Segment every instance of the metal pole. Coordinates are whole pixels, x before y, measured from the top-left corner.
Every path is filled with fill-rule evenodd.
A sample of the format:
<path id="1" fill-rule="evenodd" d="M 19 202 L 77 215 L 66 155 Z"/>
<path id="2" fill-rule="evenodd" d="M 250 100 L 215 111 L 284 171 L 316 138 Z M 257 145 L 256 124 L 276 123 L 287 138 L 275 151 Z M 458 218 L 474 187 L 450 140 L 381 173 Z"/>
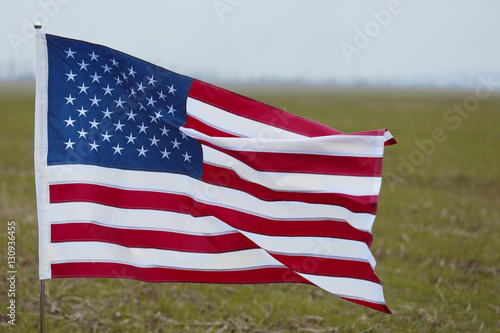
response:
<path id="1" fill-rule="evenodd" d="M 43 333 L 45 332 L 44 326 L 45 326 L 45 318 L 44 293 L 44 280 L 40 280 L 40 332 Z"/>

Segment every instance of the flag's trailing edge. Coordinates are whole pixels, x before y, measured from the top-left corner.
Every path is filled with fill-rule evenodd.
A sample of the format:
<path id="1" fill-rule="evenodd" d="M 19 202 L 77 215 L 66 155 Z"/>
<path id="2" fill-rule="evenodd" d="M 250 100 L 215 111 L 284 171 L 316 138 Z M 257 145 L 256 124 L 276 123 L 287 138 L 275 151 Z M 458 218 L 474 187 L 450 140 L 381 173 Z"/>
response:
<path id="1" fill-rule="evenodd" d="M 370 248 L 380 186 L 384 145 L 396 143 L 387 130 L 347 134 L 200 81 L 174 73 L 118 51 L 99 45 L 45 34 L 37 32 L 37 73 L 35 135 L 35 165 L 39 227 L 39 279 L 78 277 L 124 278 L 155 282 L 250 283 L 303 283 L 317 286 L 347 300 L 390 313 L 385 303 L 381 282 L 374 272 L 375 261 Z"/>

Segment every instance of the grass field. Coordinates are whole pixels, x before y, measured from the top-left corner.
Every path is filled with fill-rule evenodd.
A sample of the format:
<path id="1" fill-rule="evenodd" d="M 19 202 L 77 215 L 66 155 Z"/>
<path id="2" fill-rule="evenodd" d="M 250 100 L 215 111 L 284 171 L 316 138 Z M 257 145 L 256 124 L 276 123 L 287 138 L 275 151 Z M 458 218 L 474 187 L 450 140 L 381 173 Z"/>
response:
<path id="1" fill-rule="evenodd" d="M 372 247 L 377 263 L 376 271 L 383 284 L 386 301 L 394 315 L 388 315 L 346 302 L 317 288 L 294 284 L 272 285 L 150 284 L 136 281 L 109 279 L 67 279 L 46 281 L 46 332 L 500 332 L 500 149 L 500 95 L 493 95 L 472 106 L 474 91 L 335 89 L 301 89 L 297 87 L 273 89 L 235 87 L 237 91 L 293 113 L 321 122 L 344 132 L 352 132 L 388 128 L 398 141 L 398 145 L 387 147 L 384 160 L 384 177 Z M 37 332 L 39 328 L 39 295 L 36 209 L 33 164 L 34 86 L 19 87 L 3 84 L 0 88 L 0 242 L 0 332 Z M 7 221 L 16 221 L 16 326 L 8 325 L 7 239 Z M 460 113 L 447 111 L 455 105 L 475 110 Z"/>

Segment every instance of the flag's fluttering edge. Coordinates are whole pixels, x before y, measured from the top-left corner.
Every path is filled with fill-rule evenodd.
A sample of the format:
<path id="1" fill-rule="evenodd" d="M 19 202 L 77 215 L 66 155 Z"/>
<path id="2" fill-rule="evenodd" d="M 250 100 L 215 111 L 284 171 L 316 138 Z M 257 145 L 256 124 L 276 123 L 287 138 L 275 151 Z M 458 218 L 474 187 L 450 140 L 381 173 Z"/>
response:
<path id="1" fill-rule="evenodd" d="M 387 312 L 381 282 L 374 272 L 375 260 L 370 250 L 374 222 L 381 182 L 381 171 L 384 145 L 396 143 L 387 130 L 347 134 L 192 78 L 177 74 L 108 47 L 37 32 L 37 82 L 35 144 L 35 164 L 39 226 L 39 279 L 78 277 L 125 278 L 153 282 L 247 283 L 301 283 L 314 285 L 347 300 Z"/>

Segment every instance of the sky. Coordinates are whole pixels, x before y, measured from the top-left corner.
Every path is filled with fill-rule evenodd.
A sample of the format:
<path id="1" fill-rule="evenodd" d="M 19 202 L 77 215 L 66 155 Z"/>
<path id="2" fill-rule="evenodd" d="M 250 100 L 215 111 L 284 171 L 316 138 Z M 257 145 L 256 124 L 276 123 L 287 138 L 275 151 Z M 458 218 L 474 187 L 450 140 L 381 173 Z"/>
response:
<path id="1" fill-rule="evenodd" d="M 374 0 L 368 1 L 336 0 L 162 0 L 135 1 L 129 0 L 32 0 L 14 1 L 0 0 L 0 51 L 0 79 L 13 78 L 34 73 L 35 51 L 33 22 L 38 21 L 43 24 L 43 32 L 105 45 L 151 62 L 179 73 L 210 81 L 284 81 L 314 83 L 336 82 L 346 84 L 368 83 L 375 84 L 415 84 L 456 85 L 473 84 L 479 75 L 492 75 L 500 79 L 500 0 Z"/>

